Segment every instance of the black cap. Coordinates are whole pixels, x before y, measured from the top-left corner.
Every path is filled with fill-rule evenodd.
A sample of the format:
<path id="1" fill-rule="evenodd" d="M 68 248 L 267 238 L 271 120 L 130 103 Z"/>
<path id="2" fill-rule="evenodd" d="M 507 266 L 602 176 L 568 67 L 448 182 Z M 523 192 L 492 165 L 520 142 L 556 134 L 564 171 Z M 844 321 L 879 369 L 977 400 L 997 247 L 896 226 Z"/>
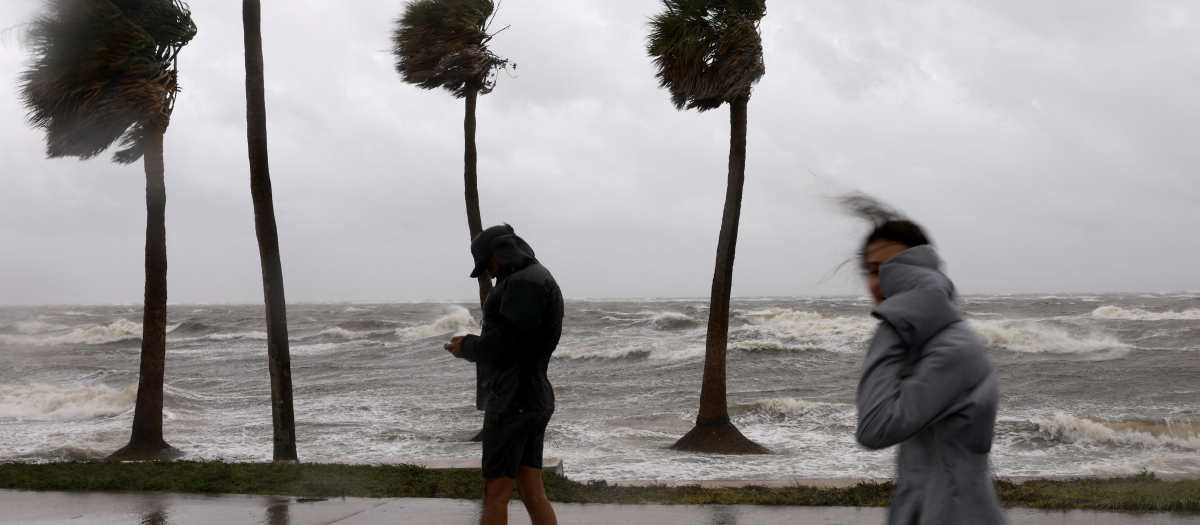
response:
<path id="1" fill-rule="evenodd" d="M 488 228 L 475 237 L 472 242 L 470 248 L 475 264 L 474 268 L 470 276 L 472 278 L 476 278 L 483 274 L 493 255 L 493 241 L 497 238 L 515 233 L 512 227 L 506 223 L 504 224 L 495 226 Z"/>

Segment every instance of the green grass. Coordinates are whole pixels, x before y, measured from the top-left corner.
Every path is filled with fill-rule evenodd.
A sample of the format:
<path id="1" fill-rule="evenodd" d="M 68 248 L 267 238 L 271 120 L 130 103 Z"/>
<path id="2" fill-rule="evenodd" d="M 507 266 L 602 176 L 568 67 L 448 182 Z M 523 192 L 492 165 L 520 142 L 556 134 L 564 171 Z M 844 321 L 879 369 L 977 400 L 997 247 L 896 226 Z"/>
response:
<path id="1" fill-rule="evenodd" d="M 483 493 L 479 470 L 434 470 L 404 465 L 376 465 L 179 462 L 118 463 L 114 462 L 0 463 L 0 488 L 48 490 L 122 490 L 194 493 L 270 494 L 306 497 L 418 497 L 479 499 Z M 581 483 L 547 472 L 542 476 L 550 500 L 561 502 L 642 504 L 738 504 L 820 506 L 885 506 L 890 502 L 891 483 L 861 483 L 847 488 L 818 488 L 799 486 L 772 488 L 757 486 L 717 488 L 651 486 L 641 487 L 612 486 L 602 481 Z M 1130 477 L 1103 479 L 1086 478 L 1063 481 L 1036 480 L 1015 484 L 1000 480 L 996 488 L 1004 505 L 1052 509 L 1200 511 L 1200 480 L 1162 481 L 1149 473 Z"/>

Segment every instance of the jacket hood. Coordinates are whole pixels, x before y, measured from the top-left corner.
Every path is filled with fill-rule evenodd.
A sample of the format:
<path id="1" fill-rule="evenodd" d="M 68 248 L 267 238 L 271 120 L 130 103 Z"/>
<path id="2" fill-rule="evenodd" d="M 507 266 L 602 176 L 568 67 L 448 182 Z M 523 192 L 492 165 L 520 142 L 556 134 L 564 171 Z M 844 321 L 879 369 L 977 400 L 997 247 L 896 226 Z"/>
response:
<path id="1" fill-rule="evenodd" d="M 502 278 L 521 270 L 530 265 L 538 262 L 533 249 L 521 238 L 514 233 L 496 238 L 492 243 L 492 255 L 496 258 L 500 268 L 498 278 Z"/>
<path id="2" fill-rule="evenodd" d="M 962 319 L 952 303 L 954 295 L 954 285 L 939 269 L 941 260 L 930 244 L 907 249 L 879 266 L 880 283 L 886 299 L 872 311 L 872 315 L 891 324 L 911 348 L 918 348 L 946 326 Z"/>

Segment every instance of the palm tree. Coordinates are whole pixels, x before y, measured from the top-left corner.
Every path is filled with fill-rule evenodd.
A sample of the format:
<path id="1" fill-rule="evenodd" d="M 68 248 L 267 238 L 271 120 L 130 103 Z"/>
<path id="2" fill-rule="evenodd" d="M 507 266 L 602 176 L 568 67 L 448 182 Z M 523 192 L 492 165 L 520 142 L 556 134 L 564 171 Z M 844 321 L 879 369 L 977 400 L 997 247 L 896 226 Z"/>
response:
<path id="1" fill-rule="evenodd" d="M 753 85 L 765 74 L 759 24 L 765 13 L 765 0 L 663 0 L 665 11 L 651 18 L 647 49 L 655 64 L 660 86 L 669 90 L 673 104 L 678 110 L 695 109 L 701 112 L 717 108 L 724 103 L 730 106 L 731 134 L 727 189 L 712 285 L 706 343 L 706 352 L 699 411 L 695 427 L 671 447 L 677 450 L 720 453 L 770 453 L 767 449 L 743 436 L 731 422 L 728 414 L 726 394 L 726 358 L 732 276 L 744 180 L 747 124 L 747 106 Z"/>
<path id="2" fill-rule="evenodd" d="M 268 369 L 271 381 L 273 434 L 273 457 L 275 461 L 295 462 L 297 457 L 284 287 L 277 231 L 273 210 L 272 187 L 268 168 L 266 119 L 261 30 L 261 6 L 259 0 L 243 0 L 243 7 L 246 77 L 248 144 L 252 197 L 263 278 L 267 326 Z"/>
<path id="3" fill-rule="evenodd" d="M 477 183 L 477 153 L 475 141 L 476 124 L 475 113 L 478 95 L 490 93 L 495 86 L 494 73 L 509 66 L 509 61 L 492 53 L 486 45 L 492 37 L 487 31 L 495 6 L 491 0 L 414 0 L 406 5 L 393 33 L 393 53 L 397 59 L 396 68 L 404 81 L 425 89 L 445 88 L 456 98 L 465 98 L 466 108 L 464 122 L 465 147 L 464 162 L 465 196 L 469 231 L 472 241 L 482 230 Z M 485 274 L 478 278 L 481 308 L 491 288 L 491 281 Z"/>
<path id="4" fill-rule="evenodd" d="M 167 292 L 167 265 L 164 214 L 166 198 L 164 180 L 163 137 L 171 116 L 177 91 L 177 54 L 198 32 L 186 5 L 178 0 L 50 0 L 28 29 L 28 41 L 33 56 L 31 65 L 20 77 L 22 99 L 29 111 L 28 123 L 46 132 L 48 158 L 72 156 L 89 160 L 119 141 L 120 148 L 112 160 L 126 165 L 144 157 L 147 192 L 144 316 L 139 383 L 130 442 L 108 458 L 122 460 L 168 459 L 182 454 L 163 440 L 162 421 Z"/>

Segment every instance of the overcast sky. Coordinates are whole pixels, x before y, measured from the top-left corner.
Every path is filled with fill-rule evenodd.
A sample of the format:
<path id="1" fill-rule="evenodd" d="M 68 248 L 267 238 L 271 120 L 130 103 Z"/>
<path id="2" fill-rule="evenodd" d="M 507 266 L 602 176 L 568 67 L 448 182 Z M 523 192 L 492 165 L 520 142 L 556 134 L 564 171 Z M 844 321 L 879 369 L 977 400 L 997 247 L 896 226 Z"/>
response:
<path id="1" fill-rule="evenodd" d="M 855 249 L 865 228 L 830 205 L 828 197 L 855 188 L 889 202 L 925 226 L 947 262 L 948 272 L 963 293 L 1200 291 L 1200 31 L 1200 3 L 1193 0 L 931 0 L 909 1 L 771 0 L 762 26 L 767 72 L 750 101 L 747 174 L 733 288 L 740 297 L 862 293 L 853 268 L 832 273 Z M 507 221 L 531 244 L 569 297 L 706 297 L 709 292 L 725 188 L 729 125 L 727 107 L 704 113 L 676 111 L 658 85 L 644 47 L 647 17 L 661 9 L 658 0 L 506 0 L 498 13 L 493 50 L 519 64 L 478 106 L 479 192 L 485 225 Z M 465 299 L 474 296 L 462 187 L 462 100 L 402 83 L 394 70 L 389 38 L 401 0 L 265 1 L 263 13 L 270 161 L 288 300 L 295 301 Z M 15 79 L 29 58 L 11 34 L 0 55 L 0 304 L 141 302 L 146 197 L 141 163 L 123 167 L 101 159 L 44 159 L 44 135 L 26 126 Z M 248 179 L 240 1 L 192 0 L 199 36 L 180 53 L 182 91 L 165 141 L 170 302 L 259 302 L 261 281 Z M 40 7 L 38 0 L 0 0 L 0 28 L 23 23 Z"/>

